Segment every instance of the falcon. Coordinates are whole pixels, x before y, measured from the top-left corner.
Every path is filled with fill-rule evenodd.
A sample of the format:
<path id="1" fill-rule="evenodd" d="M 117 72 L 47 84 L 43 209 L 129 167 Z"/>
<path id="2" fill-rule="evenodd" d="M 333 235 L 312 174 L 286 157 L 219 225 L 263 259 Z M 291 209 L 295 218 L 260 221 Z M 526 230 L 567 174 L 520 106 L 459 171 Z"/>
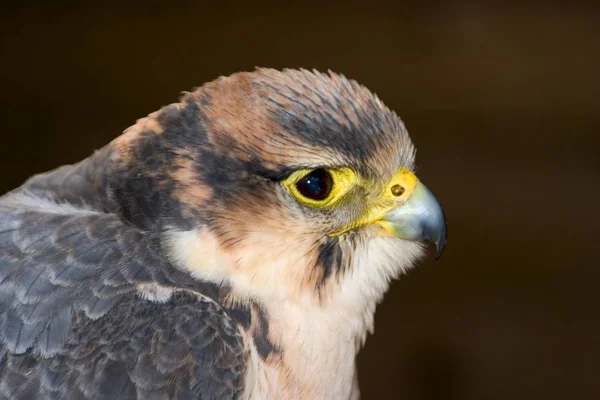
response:
<path id="1" fill-rule="evenodd" d="M 257 69 L 217 79 L 181 96 L 181 100 L 146 116 L 83 161 L 31 177 L 20 187 L 0 197 L 0 399 L 355 399 L 360 396 L 355 358 L 373 327 L 374 312 L 391 282 L 425 256 L 428 242 L 436 245 L 439 257 L 446 243 L 446 220 L 437 199 L 415 175 L 415 148 L 401 119 L 365 87 L 338 74 L 304 70 Z"/>

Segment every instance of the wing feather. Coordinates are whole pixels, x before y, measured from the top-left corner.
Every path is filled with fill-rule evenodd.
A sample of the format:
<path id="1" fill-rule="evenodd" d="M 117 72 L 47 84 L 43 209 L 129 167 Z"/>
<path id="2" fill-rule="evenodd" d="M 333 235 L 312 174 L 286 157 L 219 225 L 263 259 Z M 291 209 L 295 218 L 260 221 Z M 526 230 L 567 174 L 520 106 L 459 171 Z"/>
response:
<path id="1" fill-rule="evenodd" d="M 218 291 L 208 284 L 199 282 L 172 266 L 162 253 L 160 237 L 124 222 L 117 214 L 106 212 L 109 201 L 96 198 L 98 192 L 94 187 L 101 175 L 92 169 L 100 165 L 95 161 L 66 167 L 33 178 L 22 188 L 0 198 L 0 399 L 38 398 L 123 399 L 182 398 L 223 399 L 238 398 L 243 388 L 246 354 L 237 326 L 217 303 L 204 295 Z M 136 293 L 140 284 L 159 284 L 177 290 L 166 303 L 154 303 L 143 299 Z"/>

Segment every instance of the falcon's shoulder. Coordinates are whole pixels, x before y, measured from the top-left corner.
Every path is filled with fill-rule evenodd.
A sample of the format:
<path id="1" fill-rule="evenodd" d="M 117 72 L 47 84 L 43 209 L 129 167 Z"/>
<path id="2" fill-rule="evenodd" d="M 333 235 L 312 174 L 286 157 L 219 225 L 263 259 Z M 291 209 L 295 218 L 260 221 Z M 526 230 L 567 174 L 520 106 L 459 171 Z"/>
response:
<path id="1" fill-rule="evenodd" d="M 174 293 L 168 301 L 158 304 L 129 295 L 104 316 L 96 320 L 90 319 L 81 312 L 73 315 L 73 326 L 61 352 L 50 358 L 40 357 L 31 351 L 20 354 L 7 352 L 0 364 L 0 398 L 23 398 L 132 399 L 238 399 L 243 391 L 247 356 L 238 328 L 219 305 L 210 299 L 185 291 Z"/>
<path id="2" fill-rule="evenodd" d="M 0 203 L 0 340 L 9 351 L 20 353 L 32 348 L 44 355 L 50 355 L 57 352 L 69 331 L 71 314 L 78 310 L 84 311 L 89 318 L 98 318 L 105 314 L 120 298 L 125 293 L 134 291 L 137 283 L 152 280 L 151 271 L 144 264 L 146 260 L 138 258 L 145 253 L 139 247 L 150 247 L 146 236 L 141 232 L 124 225 L 116 215 L 100 213 L 68 204 L 61 204 L 47 198 L 40 198 L 23 190 L 1 197 Z M 148 257 L 152 257 L 152 252 L 148 251 Z"/>
<path id="3" fill-rule="evenodd" d="M 23 187 L 0 198 L 0 398 L 64 398 L 67 390 L 72 398 L 236 398 L 241 391 L 246 357 L 239 329 L 210 295 L 218 293 L 218 288 L 195 281 L 190 276 L 171 266 L 161 249 L 160 237 L 125 222 L 117 215 L 101 208 L 102 199 L 94 200 L 96 184 L 80 165 L 61 169 L 33 178 Z M 170 294 L 163 302 L 149 301 L 140 296 L 140 289 L 149 285 L 162 288 Z"/>
<path id="4" fill-rule="evenodd" d="M 116 168 L 121 164 L 115 156 L 115 149 L 111 146 L 106 146 L 89 157 L 75 164 L 61 166 L 52 170 L 32 176 L 19 188 L 14 192 L 26 191 L 34 198 L 46 199 L 61 204 L 66 204 L 76 207 L 82 207 L 102 212 L 114 212 L 117 205 L 108 192 L 111 169 Z"/>

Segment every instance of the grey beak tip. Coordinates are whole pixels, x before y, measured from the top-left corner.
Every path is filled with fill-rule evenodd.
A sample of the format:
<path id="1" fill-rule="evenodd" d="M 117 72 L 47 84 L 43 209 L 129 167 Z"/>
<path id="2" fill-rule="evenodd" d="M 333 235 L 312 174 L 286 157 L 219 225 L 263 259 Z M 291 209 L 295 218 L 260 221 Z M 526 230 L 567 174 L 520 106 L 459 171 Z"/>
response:
<path id="1" fill-rule="evenodd" d="M 443 253 L 446 246 L 447 240 L 447 223 L 445 220 L 445 216 L 444 219 L 443 231 L 439 238 L 435 241 L 436 249 L 436 256 L 435 261 L 439 261 Z"/>

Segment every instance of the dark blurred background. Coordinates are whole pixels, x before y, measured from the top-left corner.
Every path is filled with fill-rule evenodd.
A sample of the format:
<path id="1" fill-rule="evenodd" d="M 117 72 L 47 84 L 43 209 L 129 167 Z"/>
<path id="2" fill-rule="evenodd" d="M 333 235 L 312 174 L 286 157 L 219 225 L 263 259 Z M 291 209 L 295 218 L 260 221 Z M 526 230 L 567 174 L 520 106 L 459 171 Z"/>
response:
<path id="1" fill-rule="evenodd" d="M 450 231 L 447 250 L 439 263 L 431 260 L 394 283 L 377 313 L 375 333 L 359 356 L 361 387 L 364 399 L 600 399 L 600 297 L 596 293 L 600 278 L 598 258 L 600 181 L 600 13 L 589 6 L 535 4 L 511 7 L 490 1 L 468 6 L 467 2 L 359 3 L 331 5 L 312 3 L 216 7 L 215 2 L 145 2 L 96 5 L 37 5 L 25 2 L 1 6 L 0 110 L 2 139 L 0 146 L 0 191 L 11 190 L 33 174 L 85 158 L 144 115 L 178 99 L 179 93 L 222 75 L 261 66 L 330 69 L 364 83 L 403 118 L 418 149 L 419 174 L 445 206 Z"/>

